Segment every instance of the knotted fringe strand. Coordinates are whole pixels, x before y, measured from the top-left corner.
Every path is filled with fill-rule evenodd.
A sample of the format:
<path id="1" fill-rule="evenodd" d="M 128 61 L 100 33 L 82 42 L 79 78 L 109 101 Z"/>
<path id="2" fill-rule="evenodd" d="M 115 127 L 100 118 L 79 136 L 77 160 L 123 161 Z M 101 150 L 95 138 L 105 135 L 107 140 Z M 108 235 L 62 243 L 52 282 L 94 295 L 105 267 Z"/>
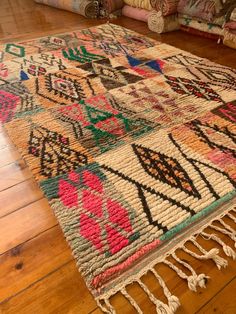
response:
<path id="1" fill-rule="evenodd" d="M 189 289 L 196 292 L 198 287 L 202 288 L 206 288 L 206 284 L 209 277 L 202 273 L 198 275 L 189 262 L 178 257 L 175 252 L 178 248 L 184 251 L 188 254 L 201 261 L 210 260 L 214 262 L 218 269 L 224 268 L 228 265 L 228 261 L 219 255 L 219 248 L 213 248 L 208 251 L 201 245 L 197 242 L 197 238 L 200 236 L 207 241 L 211 240 L 219 244 L 222 248 L 225 255 L 234 260 L 236 260 L 236 252 L 217 235 L 210 232 L 215 230 L 228 237 L 236 243 L 236 233 L 232 227 L 221 218 L 226 217 L 230 218 L 233 223 L 236 223 L 236 216 L 231 213 L 236 211 L 236 207 L 233 207 L 226 212 L 221 214 L 220 217 L 211 220 L 208 224 L 204 225 L 189 237 L 170 249 L 170 252 L 166 253 L 163 257 L 153 261 L 137 274 L 129 277 L 123 283 L 119 284 L 113 288 L 107 293 L 97 298 L 97 304 L 104 313 L 115 314 L 116 312 L 114 308 L 108 300 L 117 293 L 120 292 L 123 296 L 131 305 L 138 314 L 143 314 L 142 310 L 134 298 L 129 293 L 126 288 L 130 284 L 134 283 L 138 284 L 145 293 L 156 308 L 156 313 L 161 314 L 174 314 L 180 305 L 179 299 L 171 293 L 163 279 L 154 268 L 158 264 L 163 263 L 173 270 L 181 278 L 187 281 Z M 167 300 L 167 304 L 156 298 L 147 286 L 141 279 L 143 275 L 147 274 L 149 271 L 153 274 L 161 287 Z M 197 253 L 186 247 L 187 241 L 191 243 L 198 249 L 200 253 Z M 190 272 L 190 276 L 176 265 L 178 264 Z M 171 262 L 167 257 L 171 257 L 176 262 Z M 220 223 L 222 228 L 215 224 L 216 222 Z M 206 231 L 206 227 L 210 227 L 211 231 Z"/>

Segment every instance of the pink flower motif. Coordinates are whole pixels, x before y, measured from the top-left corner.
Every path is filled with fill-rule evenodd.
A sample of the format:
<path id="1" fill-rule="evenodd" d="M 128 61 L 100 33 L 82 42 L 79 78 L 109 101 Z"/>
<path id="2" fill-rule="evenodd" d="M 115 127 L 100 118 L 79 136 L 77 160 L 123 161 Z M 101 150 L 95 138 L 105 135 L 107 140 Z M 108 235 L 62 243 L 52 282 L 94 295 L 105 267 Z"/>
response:
<path id="1" fill-rule="evenodd" d="M 82 195 L 83 208 L 97 216 L 101 218 L 103 216 L 102 203 L 103 205 L 102 198 L 99 196 L 98 196 L 87 190 L 83 190 Z"/>
<path id="2" fill-rule="evenodd" d="M 121 234 L 110 226 L 108 224 L 106 227 L 107 237 L 107 241 L 109 245 L 110 252 L 113 254 L 114 254 L 121 250 L 121 249 L 129 244 L 129 240 L 126 238 Z"/>
<path id="3" fill-rule="evenodd" d="M 87 170 L 86 169 L 83 173 L 83 180 L 84 184 L 91 188 L 91 189 L 96 191 L 100 193 L 104 192 L 103 191 L 103 187 L 99 177 L 94 174 L 91 172 Z"/>
<path id="4" fill-rule="evenodd" d="M 122 207 L 121 206 L 119 203 L 111 199 L 108 199 L 107 202 L 107 207 L 109 215 L 109 218 L 111 222 L 116 224 L 120 226 L 120 227 L 128 232 L 132 232 L 132 227 L 130 223 L 129 216 L 128 218 L 127 210 Z"/>
<path id="5" fill-rule="evenodd" d="M 80 232 L 82 236 L 92 242 L 95 247 L 102 253 L 103 250 L 102 249 L 103 246 L 101 240 L 102 242 L 101 235 L 101 229 L 98 223 L 94 220 L 85 214 L 82 213 L 80 216 Z"/>
<path id="6" fill-rule="evenodd" d="M 73 171 L 68 174 L 68 178 L 72 181 L 76 183 L 79 182 L 79 178 L 80 178 L 79 174 L 78 174 L 74 171 Z"/>
<path id="7" fill-rule="evenodd" d="M 66 181 L 62 179 L 59 182 L 59 196 L 62 202 L 65 206 L 70 208 L 78 205 L 78 197 L 77 188 L 73 186 Z"/>

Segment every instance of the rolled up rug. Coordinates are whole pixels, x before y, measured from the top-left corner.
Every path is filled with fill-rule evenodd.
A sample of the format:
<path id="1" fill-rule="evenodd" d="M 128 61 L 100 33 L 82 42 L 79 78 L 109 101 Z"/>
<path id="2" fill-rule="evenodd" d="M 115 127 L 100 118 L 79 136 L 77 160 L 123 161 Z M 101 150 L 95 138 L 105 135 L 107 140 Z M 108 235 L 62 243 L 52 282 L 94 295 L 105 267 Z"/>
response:
<path id="1" fill-rule="evenodd" d="M 221 39 L 223 36 L 218 34 L 206 32 L 207 31 L 201 31 L 201 30 L 186 26 L 182 25 L 180 27 L 181 30 L 189 33 L 195 35 L 206 38 L 210 39 L 217 40 Z"/>
<path id="2" fill-rule="evenodd" d="M 212 23 L 203 22 L 203 21 L 191 17 L 185 16 L 183 16 L 179 14 L 179 22 L 181 26 L 181 30 L 187 31 L 187 32 L 199 35 L 209 38 L 218 38 L 221 36 L 223 36 L 223 31 L 222 27 L 219 26 Z M 199 32 L 197 32 L 193 30 L 201 31 Z M 206 34 L 211 34 L 211 36 L 209 36 Z"/>
<path id="3" fill-rule="evenodd" d="M 187 26 L 193 20 L 195 20 L 199 22 L 197 23 L 202 23 L 212 25 L 217 25 L 222 27 L 225 23 L 225 21 L 224 16 L 219 17 L 215 17 L 211 23 L 207 23 L 209 22 L 203 20 L 203 19 L 191 17 L 191 16 L 180 14 L 178 14 L 178 16 L 181 22 L 181 24 L 183 24 Z"/>
<path id="4" fill-rule="evenodd" d="M 178 13 L 179 13 L 187 15 L 191 17 L 199 18 L 208 22 L 212 22 L 218 10 L 217 5 L 217 1 L 207 0 L 195 1 L 197 0 L 180 0 L 178 4 L 178 9 L 177 7 Z"/>
<path id="5" fill-rule="evenodd" d="M 163 16 L 171 15 L 172 14 L 177 13 L 177 9 L 179 0 L 150 0 L 150 1 L 152 8 L 156 10 L 157 11 L 161 11 Z"/>
<path id="6" fill-rule="evenodd" d="M 225 29 L 230 30 L 236 30 L 236 21 L 230 21 L 228 22 L 224 25 L 224 27 Z"/>
<path id="7" fill-rule="evenodd" d="M 122 10 L 122 15 L 135 19 L 141 21 L 148 22 L 148 18 L 151 13 L 152 12 L 144 9 L 141 9 L 133 7 L 126 5 L 125 5 Z"/>
<path id="8" fill-rule="evenodd" d="M 97 18 L 99 15 L 99 1 L 95 0 L 66 0 L 68 1 L 60 0 L 33 0 L 37 3 L 43 4 L 54 7 L 59 9 L 63 9 L 69 11 L 80 14 L 86 17 L 91 18 Z"/>
<path id="9" fill-rule="evenodd" d="M 236 49 L 236 34 L 233 32 L 228 31 L 224 31 L 224 33 L 223 44 L 231 48 Z"/>
<path id="10" fill-rule="evenodd" d="M 236 21 L 236 7 L 232 12 L 230 18 L 231 21 Z"/>
<path id="11" fill-rule="evenodd" d="M 101 0 L 101 6 L 102 8 L 106 13 L 108 15 L 110 14 L 118 11 L 121 10 L 124 5 L 124 1 L 122 0 Z"/>
<path id="12" fill-rule="evenodd" d="M 128 5 L 133 7 L 147 10 L 151 11 L 152 9 L 152 7 L 150 3 L 150 0 L 124 0 L 124 3 Z"/>
<path id="13" fill-rule="evenodd" d="M 150 30 L 160 34 L 161 33 L 169 32 L 171 31 L 178 30 L 180 26 L 179 24 L 178 17 L 176 14 L 171 15 L 167 16 L 163 16 L 161 11 L 152 11 L 148 18 L 148 26 Z"/>

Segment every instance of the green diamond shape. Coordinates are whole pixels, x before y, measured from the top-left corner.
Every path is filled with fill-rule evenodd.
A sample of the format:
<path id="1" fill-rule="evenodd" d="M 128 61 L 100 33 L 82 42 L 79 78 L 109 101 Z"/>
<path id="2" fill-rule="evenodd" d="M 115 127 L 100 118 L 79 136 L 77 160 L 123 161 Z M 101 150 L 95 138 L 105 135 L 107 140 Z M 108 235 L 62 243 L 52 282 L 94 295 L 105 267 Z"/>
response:
<path id="1" fill-rule="evenodd" d="M 13 55 L 17 57 L 24 57 L 25 55 L 25 48 L 21 46 L 14 44 L 7 44 L 5 50 L 8 53 Z"/>

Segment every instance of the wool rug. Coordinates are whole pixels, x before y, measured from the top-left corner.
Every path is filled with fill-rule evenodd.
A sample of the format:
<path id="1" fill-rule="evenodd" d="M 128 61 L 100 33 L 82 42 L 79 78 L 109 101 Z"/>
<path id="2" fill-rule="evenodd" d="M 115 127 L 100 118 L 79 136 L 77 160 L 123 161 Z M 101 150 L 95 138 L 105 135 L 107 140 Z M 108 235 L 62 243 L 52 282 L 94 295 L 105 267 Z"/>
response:
<path id="1" fill-rule="evenodd" d="M 97 27 L 15 43 L 0 45 L 0 120 L 23 157 L 45 195 L 59 222 L 72 251 L 80 271 L 101 309 L 106 313 L 116 313 L 109 299 L 120 291 L 138 313 L 143 311 L 126 288 L 130 283 L 137 283 L 156 307 L 157 313 L 174 313 L 179 305 L 178 297 L 173 295 L 165 281 L 158 272 L 158 265 L 163 262 L 188 284 L 189 289 L 195 291 L 206 284 L 207 274 L 199 274 L 189 261 L 178 258 L 176 250 L 180 249 L 201 261 L 212 260 L 219 269 L 227 266 L 226 256 L 236 259 L 235 250 L 224 243 L 218 235 L 223 234 L 236 241 L 235 229 L 231 226 L 236 222 L 235 194 L 236 196 L 236 70 L 209 61 L 113 24 L 105 24 Z M 150 271 L 161 286 L 167 299 L 166 303 L 156 298 L 141 278 Z M 198 241 L 199 237 L 215 240 L 216 247 L 208 251 Z M 188 240 L 196 249 L 191 249 L 185 244 Z M 224 251 L 220 253 L 216 245 L 221 245 Z M 208 225 L 213 232 L 204 230 Z"/>

